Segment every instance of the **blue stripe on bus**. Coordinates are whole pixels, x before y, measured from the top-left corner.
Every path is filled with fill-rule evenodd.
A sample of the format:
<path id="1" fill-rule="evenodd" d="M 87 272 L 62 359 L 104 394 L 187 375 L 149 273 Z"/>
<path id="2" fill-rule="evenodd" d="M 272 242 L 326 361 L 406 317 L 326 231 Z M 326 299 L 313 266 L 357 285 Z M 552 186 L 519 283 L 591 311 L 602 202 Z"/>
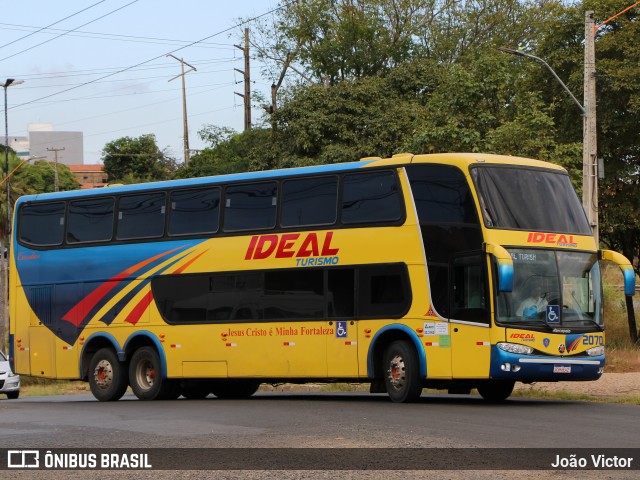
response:
<path id="1" fill-rule="evenodd" d="M 202 177 L 138 184 L 106 187 L 99 189 L 76 190 L 70 191 L 32 195 L 20 197 L 16 203 L 16 211 L 21 203 L 33 201 L 49 201 L 80 198 L 89 196 L 127 193 L 131 194 L 151 190 L 210 185 L 223 184 L 240 181 L 266 180 L 298 175 L 339 172 L 361 168 L 373 162 L 374 160 L 324 165 L 265 171 L 258 171 L 216 176 Z"/>

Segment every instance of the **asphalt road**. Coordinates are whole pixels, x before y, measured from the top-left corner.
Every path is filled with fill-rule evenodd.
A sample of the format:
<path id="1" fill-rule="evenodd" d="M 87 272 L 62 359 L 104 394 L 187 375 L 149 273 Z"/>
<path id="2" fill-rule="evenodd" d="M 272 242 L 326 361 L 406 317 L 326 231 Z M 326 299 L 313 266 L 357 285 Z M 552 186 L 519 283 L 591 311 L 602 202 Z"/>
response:
<path id="1" fill-rule="evenodd" d="M 392 404 L 385 395 L 318 393 L 309 394 L 260 393 L 247 400 L 220 400 L 212 396 L 204 400 L 187 400 L 143 402 L 128 394 L 119 402 L 99 403 L 90 395 L 27 397 L 16 400 L 0 399 L 0 448 L 19 449 L 88 448 L 103 451 L 120 448 L 233 448 L 244 449 L 267 448 L 287 449 L 302 448 L 374 448 L 379 455 L 392 448 L 401 450 L 439 448 L 483 448 L 612 449 L 638 448 L 640 436 L 640 406 L 564 401 L 513 399 L 502 405 L 489 405 L 478 396 L 424 395 L 417 404 Z M 539 472 L 534 478 L 547 478 L 546 472 Z M 454 471 L 441 478 L 458 478 Z M 285 478 L 289 475 L 268 475 L 268 478 Z M 241 478 L 222 476 L 218 471 L 215 478 Z M 175 458 L 176 468 L 180 469 L 180 458 Z"/>

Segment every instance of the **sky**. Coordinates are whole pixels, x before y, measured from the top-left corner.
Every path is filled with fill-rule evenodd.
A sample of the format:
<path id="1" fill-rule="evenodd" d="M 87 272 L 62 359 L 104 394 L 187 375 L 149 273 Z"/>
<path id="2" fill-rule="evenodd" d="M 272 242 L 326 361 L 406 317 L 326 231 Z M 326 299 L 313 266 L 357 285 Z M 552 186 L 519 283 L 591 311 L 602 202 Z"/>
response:
<path id="1" fill-rule="evenodd" d="M 211 124 L 241 132 L 244 124 L 244 100 L 233 92 L 244 93 L 243 75 L 233 69 L 244 70 L 243 51 L 233 45 L 243 45 L 243 29 L 252 24 L 242 25 L 240 20 L 258 17 L 277 7 L 277 0 L 65 0 L 58 2 L 47 0 L 0 0 L 0 84 L 11 77 L 24 83 L 7 88 L 8 136 L 26 136 L 29 123 L 51 123 L 55 131 L 82 131 L 84 138 L 84 164 L 100 163 L 101 152 L 106 144 L 119 138 L 155 134 L 159 149 L 165 149 L 181 163 L 183 159 L 183 126 L 182 89 L 180 77 L 181 62 L 165 55 L 170 53 L 197 68 L 185 76 L 190 149 L 201 149 L 205 146 L 196 133 L 204 126 Z M 271 79 L 261 78 L 259 62 L 251 60 L 251 88 L 270 98 Z M 257 121 L 258 110 L 253 107 L 253 124 Z"/>

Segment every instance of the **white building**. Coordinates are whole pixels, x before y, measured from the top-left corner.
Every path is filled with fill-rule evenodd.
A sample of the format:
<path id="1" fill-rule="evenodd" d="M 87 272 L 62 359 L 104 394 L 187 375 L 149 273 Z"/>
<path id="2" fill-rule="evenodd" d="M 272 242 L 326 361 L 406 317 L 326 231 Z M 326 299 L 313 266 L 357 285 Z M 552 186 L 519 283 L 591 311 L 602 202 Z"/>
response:
<path id="1" fill-rule="evenodd" d="M 57 162 L 69 165 L 81 165 L 84 163 L 83 158 L 83 132 L 73 131 L 55 131 L 52 124 L 46 123 L 33 123 L 28 125 L 28 136 L 9 136 L 9 147 L 13 149 L 21 158 L 36 157 L 43 158 L 49 161 L 55 161 L 57 152 Z M 6 145 L 6 139 L 2 135 L 2 144 Z"/>

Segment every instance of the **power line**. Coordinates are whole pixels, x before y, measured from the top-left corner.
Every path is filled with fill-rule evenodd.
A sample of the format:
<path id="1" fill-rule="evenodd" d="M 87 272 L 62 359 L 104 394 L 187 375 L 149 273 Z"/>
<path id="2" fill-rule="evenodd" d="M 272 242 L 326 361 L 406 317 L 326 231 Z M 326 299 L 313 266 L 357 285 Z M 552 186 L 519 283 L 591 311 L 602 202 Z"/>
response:
<path id="1" fill-rule="evenodd" d="M 156 37 L 148 37 L 98 32 L 83 31 L 75 29 L 70 30 L 60 29 L 51 29 L 50 26 L 44 27 L 39 27 L 24 25 L 5 23 L 0 22 L 0 25 L 7 30 L 29 31 L 29 29 L 37 29 L 31 33 L 5 45 L 9 45 L 23 39 L 40 32 L 51 35 L 60 32 L 76 37 L 89 38 L 94 38 L 107 40 L 159 44 L 183 44 L 192 42 L 192 40 L 188 40 L 172 39 Z M 232 48 L 230 44 L 209 42 L 201 42 L 204 48 Z"/>
<path id="2" fill-rule="evenodd" d="M 38 47 L 42 45 L 50 42 L 68 34 L 77 29 L 73 29 L 68 32 L 63 33 L 55 37 L 45 41 L 23 50 L 3 58 L 0 61 L 6 60 Z M 78 28 L 85 26 L 108 16 L 133 4 L 138 2 L 140 0 L 134 0 L 129 3 L 116 9 L 77 27 Z"/>
<path id="3" fill-rule="evenodd" d="M 48 72 L 25 74 L 16 74 L 15 76 L 25 80 L 38 80 L 56 78 L 64 78 L 76 76 L 81 76 L 94 75 L 104 73 L 109 73 L 114 71 L 118 71 L 127 67 L 121 66 L 115 67 L 106 67 L 94 69 L 73 70 L 54 72 Z M 141 71 L 165 69 L 174 68 L 174 63 L 158 63 L 160 64 L 151 65 L 147 67 L 130 69 L 129 71 Z M 191 63 L 198 65 L 205 65 L 223 63 L 229 63 L 227 62 L 237 59 L 234 57 L 228 57 L 215 60 L 197 60 Z"/>
<path id="4" fill-rule="evenodd" d="M 144 80 L 148 80 L 161 79 L 166 78 L 166 75 L 155 75 L 155 76 L 114 79 L 107 81 L 97 81 L 92 83 L 99 84 L 117 82 L 128 82 Z M 30 89 L 39 89 L 59 87 L 66 86 L 58 84 L 59 85 L 54 85 L 26 86 L 22 88 L 23 90 Z M 229 67 L 221 70 L 204 70 L 199 73 L 205 74 L 208 73 L 219 73 L 229 71 Z M 71 84 L 71 86 L 76 85 L 84 85 L 84 83 L 77 84 Z M 68 86 L 70 84 L 65 84 Z"/>
<path id="5" fill-rule="evenodd" d="M 42 31 L 52 26 L 62 22 L 96 6 L 100 4 L 105 2 L 107 0 L 102 0 L 90 6 L 76 12 L 45 27 L 43 27 L 29 34 L 12 41 L 0 46 L 0 49 L 10 45 Z"/>
<path id="6" fill-rule="evenodd" d="M 164 57 L 168 54 L 173 54 L 214 37 L 222 34 L 271 14 L 288 6 L 291 2 L 283 4 L 269 11 L 233 26 L 193 42 L 192 43 L 176 49 L 164 54 L 156 56 L 145 61 L 127 67 L 120 70 L 66 89 L 11 107 L 11 109 L 20 107 L 34 103 L 82 87 L 124 72 L 141 66 Z"/>

